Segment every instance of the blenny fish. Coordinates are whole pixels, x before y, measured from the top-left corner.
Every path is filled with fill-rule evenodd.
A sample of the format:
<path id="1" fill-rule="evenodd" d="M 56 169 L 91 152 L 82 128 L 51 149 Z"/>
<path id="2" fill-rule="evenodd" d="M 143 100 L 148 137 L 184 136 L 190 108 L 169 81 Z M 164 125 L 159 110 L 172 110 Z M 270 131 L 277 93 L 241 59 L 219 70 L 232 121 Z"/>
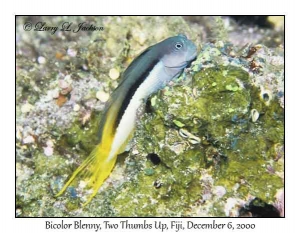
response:
<path id="1" fill-rule="evenodd" d="M 137 110 L 148 97 L 153 93 L 162 88 L 170 81 L 180 76 L 186 66 L 187 66 L 196 58 L 197 50 L 195 44 L 182 34 L 177 36 L 171 37 L 149 47 L 133 60 L 122 76 L 120 84 L 113 92 L 105 108 L 103 116 L 100 123 L 100 138 L 99 142 L 87 158 L 76 170 L 61 190 L 56 196 L 60 196 L 66 189 L 70 185 L 76 180 L 81 180 L 86 184 L 85 188 L 92 190 L 87 200 L 83 205 L 84 206 L 89 203 L 96 194 L 103 183 L 110 174 L 115 165 L 118 154 L 124 152 L 127 143 L 132 137 L 137 117 Z"/>

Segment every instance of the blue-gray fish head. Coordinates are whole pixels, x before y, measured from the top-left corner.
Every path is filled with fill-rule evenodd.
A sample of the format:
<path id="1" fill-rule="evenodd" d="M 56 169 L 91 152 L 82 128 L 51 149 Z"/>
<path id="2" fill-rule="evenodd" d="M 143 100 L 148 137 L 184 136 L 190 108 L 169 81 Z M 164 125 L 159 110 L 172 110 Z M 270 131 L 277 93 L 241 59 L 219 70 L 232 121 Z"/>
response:
<path id="1" fill-rule="evenodd" d="M 197 55 L 197 48 L 195 44 L 184 35 L 183 34 L 179 34 L 178 36 L 168 38 L 160 43 L 158 49 L 164 54 L 161 59 L 165 67 L 175 71 L 176 70 L 181 71 L 195 59 Z"/>

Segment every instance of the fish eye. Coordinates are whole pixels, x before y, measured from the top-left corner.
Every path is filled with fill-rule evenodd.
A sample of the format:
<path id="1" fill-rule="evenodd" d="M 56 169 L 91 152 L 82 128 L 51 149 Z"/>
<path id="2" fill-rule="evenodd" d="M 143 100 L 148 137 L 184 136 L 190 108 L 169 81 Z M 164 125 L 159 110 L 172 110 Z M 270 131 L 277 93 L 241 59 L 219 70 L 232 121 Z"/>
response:
<path id="1" fill-rule="evenodd" d="M 184 46 L 183 45 L 181 42 L 177 42 L 175 45 L 175 48 L 179 50 L 180 49 Z"/>

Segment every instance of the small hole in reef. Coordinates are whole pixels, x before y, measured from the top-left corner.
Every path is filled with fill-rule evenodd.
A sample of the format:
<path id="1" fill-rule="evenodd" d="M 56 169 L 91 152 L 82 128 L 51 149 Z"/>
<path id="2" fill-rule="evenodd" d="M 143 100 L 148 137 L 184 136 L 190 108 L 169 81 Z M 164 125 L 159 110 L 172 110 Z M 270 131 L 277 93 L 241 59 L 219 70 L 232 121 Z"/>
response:
<path id="1" fill-rule="evenodd" d="M 161 160 L 158 155 L 154 153 L 151 153 L 147 155 L 147 158 L 155 165 L 156 165 L 160 164 Z"/>
<path id="2" fill-rule="evenodd" d="M 269 218 L 276 217 L 280 217 L 280 214 L 278 210 L 272 205 L 266 203 L 262 200 L 261 199 L 256 197 L 256 198 L 251 201 L 248 205 L 246 205 L 239 210 L 239 217 L 251 217 L 249 216 L 256 217 L 261 217 L 259 218 L 265 217 Z"/>
<path id="3" fill-rule="evenodd" d="M 152 108 L 150 99 L 151 98 L 147 99 L 145 108 L 145 112 L 148 113 L 152 113 L 153 112 L 153 108 Z"/>
<path id="4" fill-rule="evenodd" d="M 162 185 L 162 183 L 158 180 L 156 180 L 153 184 L 156 189 L 157 187 L 157 189 L 161 187 Z"/>
<path id="5" fill-rule="evenodd" d="M 263 94 L 263 99 L 266 101 L 270 100 L 269 99 L 269 95 L 266 93 Z"/>
<path id="6" fill-rule="evenodd" d="M 28 158 L 32 158 L 32 152 L 30 151 L 25 151 L 23 155 L 24 157 Z"/>

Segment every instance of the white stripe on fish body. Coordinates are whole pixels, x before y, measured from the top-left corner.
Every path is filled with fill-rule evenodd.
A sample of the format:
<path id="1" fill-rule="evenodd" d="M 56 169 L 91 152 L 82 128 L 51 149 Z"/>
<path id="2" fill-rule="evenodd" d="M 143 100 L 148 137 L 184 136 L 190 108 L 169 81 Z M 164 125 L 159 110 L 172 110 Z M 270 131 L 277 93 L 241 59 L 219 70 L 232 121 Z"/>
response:
<path id="1" fill-rule="evenodd" d="M 128 105 L 127 109 L 126 109 L 122 118 L 116 130 L 115 136 L 112 145 L 110 153 L 108 160 L 112 159 L 118 152 L 120 147 L 124 144 L 129 135 L 132 131 L 134 129 L 137 116 L 136 116 L 138 108 L 139 108 L 145 98 L 146 98 L 151 94 L 162 87 L 173 78 L 166 74 L 164 70 L 164 64 L 160 61 L 155 65 L 153 69 L 143 83 L 139 86 Z"/>

